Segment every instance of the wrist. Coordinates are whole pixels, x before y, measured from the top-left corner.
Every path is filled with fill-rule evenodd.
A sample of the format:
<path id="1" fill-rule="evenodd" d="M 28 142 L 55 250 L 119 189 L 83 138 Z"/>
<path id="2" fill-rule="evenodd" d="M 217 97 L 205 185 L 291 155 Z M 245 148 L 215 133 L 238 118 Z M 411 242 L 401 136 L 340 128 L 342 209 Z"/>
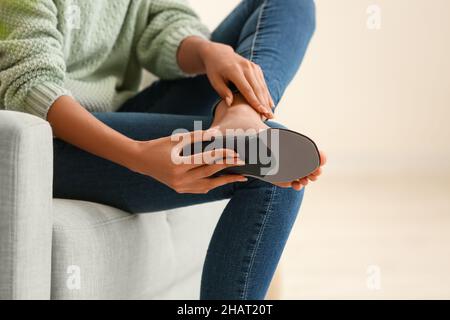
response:
<path id="1" fill-rule="evenodd" d="M 207 49 L 212 42 L 202 37 L 196 36 L 190 36 L 184 40 L 181 44 L 177 55 L 178 63 L 181 69 L 185 72 L 191 74 L 203 74 L 206 72 L 205 59 Z"/>
<path id="2" fill-rule="evenodd" d="M 129 139 L 124 145 L 120 153 L 121 154 L 120 158 L 122 158 L 117 162 L 132 171 L 138 172 L 140 167 L 141 167 L 142 151 L 144 147 L 144 144 L 149 141 L 141 141 Z"/>
<path id="3" fill-rule="evenodd" d="M 210 51 L 212 51 L 209 49 L 213 46 L 213 42 L 210 41 L 206 39 L 198 37 L 196 37 L 197 42 L 195 46 L 196 46 L 196 50 L 199 63 L 200 67 L 200 71 L 199 74 L 205 74 L 206 72 L 206 61 Z"/>
<path id="4" fill-rule="evenodd" d="M 199 42 L 197 48 L 198 54 L 203 64 L 209 55 L 211 51 L 211 47 L 212 49 L 214 46 L 214 42 L 204 39 L 200 39 L 203 40 Z"/>

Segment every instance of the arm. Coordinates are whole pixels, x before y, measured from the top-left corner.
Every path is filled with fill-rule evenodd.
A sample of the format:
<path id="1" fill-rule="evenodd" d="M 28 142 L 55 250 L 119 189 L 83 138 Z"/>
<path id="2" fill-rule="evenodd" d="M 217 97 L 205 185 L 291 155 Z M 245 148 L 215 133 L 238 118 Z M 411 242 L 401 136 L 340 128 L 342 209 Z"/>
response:
<path id="1" fill-rule="evenodd" d="M 161 79 L 174 79 L 187 76 L 188 72 L 180 68 L 177 62 L 177 53 L 181 44 L 186 38 L 194 36 L 205 40 L 209 38 L 209 31 L 207 27 L 203 25 L 195 13 L 184 0 L 152 0 L 148 12 L 148 24 L 145 30 L 138 40 L 136 51 L 140 64 L 146 69 Z"/>
<path id="2" fill-rule="evenodd" d="M 133 169 L 134 165 L 131 161 L 137 158 L 138 148 L 138 143 L 116 131 L 104 124 L 96 118 L 71 97 L 63 96 L 58 99 L 49 110 L 47 119 L 51 125 L 55 136 L 86 151 L 126 167 Z"/>
<path id="3" fill-rule="evenodd" d="M 234 97 L 228 86 L 228 82 L 232 82 L 255 110 L 269 118 L 273 118 L 272 107 L 274 106 L 261 69 L 258 65 L 236 54 L 230 46 L 209 41 L 209 33 L 207 29 L 200 21 L 197 16 L 184 0 L 153 0 L 149 11 L 148 26 L 138 42 L 137 53 L 141 65 L 149 71 L 162 79 L 172 79 L 195 74 L 206 74 L 214 88 L 223 99 L 231 106 Z"/>
<path id="4" fill-rule="evenodd" d="M 246 180 L 242 175 L 226 175 L 216 178 L 209 178 L 214 174 L 228 167 L 236 166 L 239 162 L 237 154 L 233 151 L 227 150 L 217 150 L 194 156 L 183 160 L 179 155 L 183 146 L 199 141 L 208 140 L 214 132 L 188 133 L 183 138 L 183 144 L 168 137 L 147 141 L 136 141 L 125 136 L 102 123 L 70 97 L 62 96 L 51 107 L 48 113 L 48 120 L 52 126 L 54 135 L 59 138 L 86 151 L 121 165 L 138 173 L 150 176 L 180 193 L 205 193 L 213 189 L 226 184 Z M 195 156 L 200 156 L 204 159 L 236 158 L 232 163 L 208 164 L 194 160 Z M 174 154 L 181 158 L 175 159 Z"/>
<path id="5" fill-rule="evenodd" d="M 8 0 L 1 0 L 0 5 L 0 102 L 6 108 L 30 113 L 49 121 L 53 128 L 54 135 L 87 151 L 123 165 L 129 165 L 123 160 L 133 152 L 134 142 L 103 124 L 77 103 L 63 87 L 65 72 L 65 64 L 62 51 L 62 37 L 57 28 L 57 9 L 52 0 L 32 0 L 28 1 Z"/>
<path id="6" fill-rule="evenodd" d="M 71 94 L 63 87 L 66 69 L 62 47 L 63 38 L 57 27 L 57 9 L 52 0 L 31 0 L 27 1 L 11 0 L 0 0 L 0 104 L 9 110 L 24 111 L 45 119 L 49 107 L 58 97 Z"/>
<path id="7" fill-rule="evenodd" d="M 210 179 L 208 177 L 220 170 L 225 165 L 205 165 L 201 166 L 177 165 L 172 161 L 171 153 L 176 144 L 169 137 L 150 141 L 135 141 L 121 134 L 99 121 L 73 99 L 68 91 L 63 88 L 66 69 L 62 47 L 63 39 L 57 28 L 57 9 L 52 0 L 0 0 L 0 104 L 7 109 L 28 112 L 49 121 L 53 129 L 55 136 L 86 151 L 121 165 L 139 173 L 151 176 L 178 191 L 197 193 L 231 182 L 238 181 L 241 176 L 232 176 Z M 160 63 L 160 47 L 169 57 L 172 49 L 176 52 L 178 44 L 170 42 L 180 37 L 176 21 L 187 22 L 170 11 L 160 12 L 159 21 L 166 19 L 171 22 L 166 31 L 159 33 L 157 26 L 148 31 L 146 36 L 152 39 L 151 33 L 156 31 L 155 47 L 148 63 Z M 174 66 L 162 66 L 159 71 L 173 75 L 170 70 L 179 70 L 175 62 Z M 189 34 L 195 33 L 193 27 L 184 27 L 181 39 Z M 156 7 L 158 1 L 153 1 L 152 5 Z M 164 8 L 166 0 L 159 4 Z M 166 32 L 174 32 L 171 37 Z M 198 24 L 195 18 L 191 23 Z"/>

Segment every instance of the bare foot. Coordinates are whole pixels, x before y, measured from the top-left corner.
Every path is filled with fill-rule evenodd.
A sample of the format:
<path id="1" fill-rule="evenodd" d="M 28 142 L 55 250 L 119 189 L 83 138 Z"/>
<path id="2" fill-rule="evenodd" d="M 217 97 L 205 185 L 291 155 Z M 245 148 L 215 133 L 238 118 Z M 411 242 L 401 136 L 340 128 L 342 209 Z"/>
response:
<path id="1" fill-rule="evenodd" d="M 262 116 L 253 108 L 247 104 L 246 100 L 240 95 L 235 95 L 235 97 L 232 106 L 228 106 L 224 101 L 220 102 L 216 109 L 214 120 L 211 126 L 214 127 L 218 127 L 224 134 L 227 129 L 241 129 L 246 130 L 250 129 L 259 130 L 264 130 L 269 128 L 262 120 Z"/>
<path id="2" fill-rule="evenodd" d="M 270 128 L 264 122 L 262 116 L 251 107 L 240 94 L 236 95 L 232 106 L 228 106 L 224 101 L 220 102 L 216 109 L 214 120 L 211 127 L 217 127 L 224 135 L 227 129 L 239 129 L 246 130 L 251 129 L 259 131 Z M 303 177 L 293 181 L 276 183 L 277 186 L 288 188 L 293 188 L 299 191 L 311 181 L 316 181 L 322 172 L 322 168 L 326 162 L 326 157 L 324 153 L 320 152 L 321 163 L 318 169 L 307 177 Z"/>

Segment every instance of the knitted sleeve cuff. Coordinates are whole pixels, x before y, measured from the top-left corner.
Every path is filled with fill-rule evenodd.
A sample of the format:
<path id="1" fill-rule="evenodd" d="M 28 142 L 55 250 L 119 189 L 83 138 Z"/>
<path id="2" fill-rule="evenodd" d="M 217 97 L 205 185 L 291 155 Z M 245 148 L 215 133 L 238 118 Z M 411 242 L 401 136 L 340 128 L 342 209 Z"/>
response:
<path id="1" fill-rule="evenodd" d="M 55 101 L 62 96 L 71 96 L 71 92 L 56 84 L 52 83 L 41 83 L 31 89 L 27 95 L 24 102 L 25 104 L 24 106 L 26 111 L 30 113 L 46 120 L 48 111 Z"/>
<path id="2" fill-rule="evenodd" d="M 164 54 L 161 55 L 161 60 L 162 66 L 165 70 L 164 74 L 166 74 L 168 78 L 173 78 L 186 77 L 193 76 L 182 71 L 178 63 L 177 55 L 179 47 L 183 40 L 191 36 L 197 36 L 206 39 L 210 39 L 210 34 L 206 27 L 197 27 L 186 26 L 175 29 L 165 40 Z"/>

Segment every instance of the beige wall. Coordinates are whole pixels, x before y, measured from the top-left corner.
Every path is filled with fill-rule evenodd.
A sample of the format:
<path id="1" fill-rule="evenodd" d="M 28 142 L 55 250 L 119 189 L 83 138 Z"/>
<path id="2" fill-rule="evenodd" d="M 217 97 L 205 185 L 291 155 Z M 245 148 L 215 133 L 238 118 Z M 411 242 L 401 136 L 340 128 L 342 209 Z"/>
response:
<path id="1" fill-rule="evenodd" d="M 287 92 L 278 113 L 278 120 L 297 130 L 313 137 L 329 156 L 328 174 L 398 174 L 423 172 L 427 174 L 435 173 L 442 168 L 450 172 L 450 57 L 450 0 L 317 0 L 318 21 L 317 30 L 301 70 Z M 237 0 L 218 1 L 204 0 L 190 0 L 192 4 L 207 24 L 212 28 L 237 4 Z M 381 30 L 369 30 L 366 24 L 368 16 L 366 10 L 371 4 L 377 4 L 381 9 Z"/>

